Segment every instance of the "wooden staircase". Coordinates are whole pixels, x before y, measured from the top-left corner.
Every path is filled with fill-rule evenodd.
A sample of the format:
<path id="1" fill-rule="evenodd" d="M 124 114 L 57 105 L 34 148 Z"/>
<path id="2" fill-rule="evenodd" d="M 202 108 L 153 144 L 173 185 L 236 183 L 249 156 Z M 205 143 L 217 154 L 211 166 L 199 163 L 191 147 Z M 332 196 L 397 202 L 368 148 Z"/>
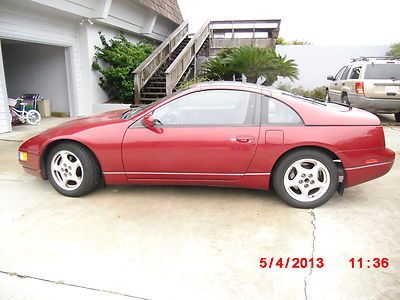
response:
<path id="1" fill-rule="evenodd" d="M 280 20 L 245 20 L 211 21 L 207 20 L 195 35 L 189 35 L 188 30 L 188 21 L 184 22 L 160 45 L 155 50 L 146 60 L 135 69 L 134 73 L 135 105 L 147 104 L 169 95 L 182 83 L 190 77 L 195 77 L 198 69 L 197 62 L 197 58 L 210 56 L 210 50 L 217 50 L 225 48 L 231 48 L 243 45 L 251 45 L 265 47 L 274 47 L 279 33 Z M 241 37 L 245 33 L 247 37 Z"/>
<path id="2" fill-rule="evenodd" d="M 165 72 L 168 68 L 178 56 L 189 42 L 191 38 L 187 37 L 182 40 L 182 41 L 179 45 L 170 55 L 166 62 L 162 64 L 159 68 L 149 80 L 145 85 L 141 91 L 141 103 L 146 104 L 159 100 L 167 95 L 166 86 L 166 76 Z"/>

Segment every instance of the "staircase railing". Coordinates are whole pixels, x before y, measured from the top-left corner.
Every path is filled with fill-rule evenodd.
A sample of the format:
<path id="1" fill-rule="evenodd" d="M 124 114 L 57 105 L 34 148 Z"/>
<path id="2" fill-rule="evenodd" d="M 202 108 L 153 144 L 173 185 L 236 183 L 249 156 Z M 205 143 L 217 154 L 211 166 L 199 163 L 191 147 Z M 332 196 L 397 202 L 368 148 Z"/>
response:
<path id="1" fill-rule="evenodd" d="M 182 77 L 185 72 L 208 37 L 210 33 L 210 22 L 209 20 L 202 25 L 202 26 L 176 58 L 173 62 L 168 68 L 165 73 L 166 75 L 166 91 L 167 95 L 170 95 L 177 84 Z"/>
<path id="2" fill-rule="evenodd" d="M 134 77 L 135 99 L 135 104 L 140 104 L 141 98 L 141 90 L 161 65 L 162 65 L 188 34 L 188 21 L 184 21 L 174 32 L 170 34 L 167 39 L 154 50 L 155 51 L 133 71 Z"/>

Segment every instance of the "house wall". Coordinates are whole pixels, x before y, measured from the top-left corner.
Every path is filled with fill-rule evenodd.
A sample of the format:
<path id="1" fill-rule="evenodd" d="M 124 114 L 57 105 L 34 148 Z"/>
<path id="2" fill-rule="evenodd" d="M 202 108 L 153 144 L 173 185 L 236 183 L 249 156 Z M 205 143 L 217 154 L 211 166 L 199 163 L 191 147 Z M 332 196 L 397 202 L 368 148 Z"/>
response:
<path id="1" fill-rule="evenodd" d="M 4 68 L 7 84 L 8 97 L 15 98 L 27 93 L 39 93 L 44 99 L 50 99 L 52 111 L 69 113 L 69 99 L 67 81 L 65 54 L 65 48 L 31 43 L 11 43 L 3 42 L 3 54 Z"/>
<path id="2" fill-rule="evenodd" d="M 1 39 L 0 41 L 0 133 L 5 132 L 11 131 L 11 122 L 9 114 L 8 103 L 9 102 L 5 100 L 8 98 L 6 87 L 5 84 L 5 78 L 4 71 L 2 67 L 2 54 Z"/>
<path id="3" fill-rule="evenodd" d="M 388 45 L 354 46 L 329 46 L 307 45 L 276 45 L 276 51 L 282 55 L 286 55 L 288 59 L 294 59 L 299 68 L 299 80 L 297 80 L 292 83 L 287 79 L 281 79 L 273 86 L 276 86 L 282 83 L 290 83 L 294 86 L 301 86 L 306 89 L 312 89 L 319 86 L 327 85 L 326 77 L 329 75 L 335 75 L 339 70 L 342 67 L 349 62 L 351 58 L 363 56 L 384 56 L 389 49 Z"/>
<path id="4" fill-rule="evenodd" d="M 80 26 L 79 31 L 79 39 L 82 77 L 84 89 L 83 93 L 84 103 L 84 111 L 91 114 L 93 110 L 93 104 L 103 103 L 109 100 L 107 95 L 99 85 L 99 80 L 100 74 L 92 69 L 91 67 L 95 53 L 95 46 L 101 46 L 101 42 L 99 36 L 99 32 L 103 33 L 107 41 L 119 35 L 120 31 L 119 29 L 105 26 L 101 24 L 95 24 L 89 25 Z M 139 42 L 141 38 L 136 35 L 125 33 L 128 40 L 134 43 Z"/>

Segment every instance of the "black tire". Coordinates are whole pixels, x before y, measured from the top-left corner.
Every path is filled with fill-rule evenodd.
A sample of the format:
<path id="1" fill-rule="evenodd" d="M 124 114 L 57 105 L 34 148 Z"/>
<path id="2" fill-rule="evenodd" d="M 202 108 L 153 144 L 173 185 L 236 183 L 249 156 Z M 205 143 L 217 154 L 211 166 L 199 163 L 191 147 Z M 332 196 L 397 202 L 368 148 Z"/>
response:
<path id="1" fill-rule="evenodd" d="M 350 105 L 350 103 L 348 99 L 348 95 L 346 94 L 345 93 L 342 97 L 342 103 L 349 105 Z"/>
<path id="2" fill-rule="evenodd" d="M 79 144 L 71 142 L 65 142 L 57 145 L 50 150 L 46 158 L 46 173 L 48 178 L 54 189 L 64 196 L 73 197 L 79 197 L 87 194 L 93 191 L 100 185 L 102 177 L 101 176 L 101 170 L 99 165 L 96 159 L 92 153 L 85 147 Z M 64 189 L 58 185 L 55 178 L 58 175 L 52 173 L 51 166 L 52 160 L 55 155 L 61 151 L 68 151 L 75 155 L 79 160 L 82 166 L 81 175 L 81 181 L 80 186 L 73 190 Z"/>
<path id="3" fill-rule="evenodd" d="M 398 112 L 394 114 L 396 122 L 400 122 L 400 112 Z"/>
<path id="4" fill-rule="evenodd" d="M 330 90 L 326 90 L 325 101 L 326 102 L 330 102 L 329 91 Z"/>
<path id="5" fill-rule="evenodd" d="M 273 186 L 275 191 L 282 200 L 291 206 L 298 208 L 308 209 L 317 207 L 329 201 L 336 192 L 338 185 L 338 170 L 335 164 L 329 156 L 320 151 L 309 149 L 303 149 L 291 153 L 287 155 L 282 159 L 274 170 L 272 180 Z M 299 201 L 291 196 L 286 189 L 284 184 L 285 174 L 292 165 L 294 163 L 303 159 L 308 159 L 320 162 L 325 166 L 329 173 L 330 179 L 329 188 L 315 200 L 309 201 Z M 307 194 L 311 192 L 311 189 Z M 311 194 L 310 196 L 315 197 Z"/>

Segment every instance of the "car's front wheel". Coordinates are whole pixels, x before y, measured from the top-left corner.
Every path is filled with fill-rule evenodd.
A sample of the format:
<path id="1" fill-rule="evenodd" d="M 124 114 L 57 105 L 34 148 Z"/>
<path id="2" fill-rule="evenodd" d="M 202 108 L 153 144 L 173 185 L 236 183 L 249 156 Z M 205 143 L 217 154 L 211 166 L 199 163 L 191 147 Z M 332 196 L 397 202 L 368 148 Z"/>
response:
<path id="1" fill-rule="evenodd" d="M 81 145 L 76 143 L 66 142 L 57 145 L 50 150 L 47 156 L 46 165 L 46 172 L 53 187 L 60 193 L 66 196 L 73 197 L 77 197 L 82 196 L 94 190 L 98 186 L 101 181 L 100 169 L 96 159 L 88 149 Z"/>
<path id="2" fill-rule="evenodd" d="M 280 162 L 273 174 L 273 185 L 275 190 L 279 197 L 289 205 L 299 208 L 315 208 L 327 202 L 335 194 L 338 184 L 338 171 L 336 166 L 330 157 L 322 152 L 310 149 L 299 150 L 288 155 Z"/>

